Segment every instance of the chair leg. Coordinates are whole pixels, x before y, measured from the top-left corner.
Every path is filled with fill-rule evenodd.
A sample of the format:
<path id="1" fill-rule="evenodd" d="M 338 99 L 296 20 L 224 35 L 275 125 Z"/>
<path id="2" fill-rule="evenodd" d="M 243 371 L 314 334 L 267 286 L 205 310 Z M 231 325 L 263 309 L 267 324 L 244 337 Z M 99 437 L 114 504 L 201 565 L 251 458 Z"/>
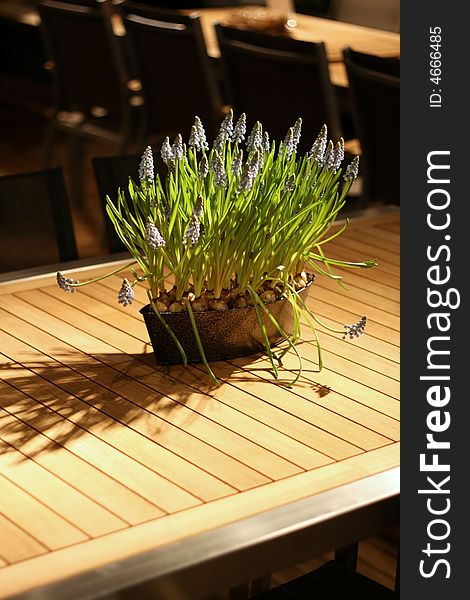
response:
<path id="1" fill-rule="evenodd" d="M 401 597 L 400 596 L 400 551 L 398 552 L 396 570 L 395 583 L 395 587 L 394 591 L 397 598 Z"/>
<path id="2" fill-rule="evenodd" d="M 348 572 L 353 573 L 357 570 L 358 546 L 358 542 L 350 545 L 336 550 L 335 553 L 335 561 L 341 564 Z"/>

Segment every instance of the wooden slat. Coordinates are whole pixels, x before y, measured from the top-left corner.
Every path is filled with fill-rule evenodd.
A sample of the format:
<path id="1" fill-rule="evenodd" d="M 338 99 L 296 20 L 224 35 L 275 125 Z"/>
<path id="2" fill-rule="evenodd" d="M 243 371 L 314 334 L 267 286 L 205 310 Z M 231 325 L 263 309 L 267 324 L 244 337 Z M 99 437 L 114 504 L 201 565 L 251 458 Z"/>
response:
<path id="1" fill-rule="evenodd" d="M 26 371 L 25 376 L 30 379 L 35 399 L 45 403 L 41 413 L 47 414 L 48 419 L 29 421 L 32 426 L 45 429 L 40 429 L 52 437 L 59 436 L 59 442 L 63 445 L 70 444 L 75 452 L 85 456 L 96 456 L 100 463 L 106 462 L 105 472 L 120 474 L 120 468 L 128 467 L 121 480 L 134 490 L 141 490 L 163 510 L 178 510 L 198 503 L 200 495 L 208 500 L 236 491 L 188 462 L 184 462 L 154 442 L 130 429 L 121 427 L 118 422 L 111 419 L 82 401 L 44 380 L 38 381 L 38 376 Z M 7 403 L 1 400 L 1 406 L 12 414 L 28 400 L 24 399 L 22 403 Z M 162 474 L 175 479 L 174 468 L 179 486 L 162 477 Z M 17 375 L 17 370 L 12 370 L 10 375 L 12 386 Z M 4 379 L 8 381 L 8 371 L 4 368 Z M 111 399 L 111 403 L 119 401 L 119 395 Z M 93 448 L 95 448 L 95 455 L 89 455 Z M 186 490 L 183 486 L 190 487 L 192 492 Z M 34 399 L 29 404 L 34 408 Z M 46 408 L 47 403 L 52 409 Z"/>
<path id="2" fill-rule="evenodd" d="M 373 371 L 367 368 L 367 363 L 353 362 L 329 352 L 323 344 L 322 355 L 325 365 L 321 373 L 325 375 L 325 380 L 335 381 L 334 391 L 365 404 L 371 406 L 367 401 L 369 391 L 362 388 L 374 389 L 376 394 L 384 395 L 399 400 L 400 387 L 399 382 L 389 377 Z M 312 345 L 307 348 L 303 344 L 302 351 L 302 357 L 304 365 L 303 376 L 313 384 L 321 385 L 319 378 L 317 355 Z M 298 359 L 290 351 L 283 359 L 283 366 L 294 372 L 298 367 Z M 352 387 L 352 383 L 357 383 L 361 386 L 359 394 L 354 392 L 356 388 Z"/>
<path id="3" fill-rule="evenodd" d="M 389 299 L 396 302 L 399 302 L 400 298 L 399 288 L 377 280 L 373 278 L 369 277 L 369 271 L 363 270 L 340 268 L 335 268 L 335 274 L 341 276 L 343 283 L 347 286 L 353 286 L 364 290 L 382 298 Z M 371 273 L 377 273 L 373 269 Z M 321 281 L 324 286 L 326 282 Z"/>
<path id="4" fill-rule="evenodd" d="M 201 501 L 184 490 L 172 484 L 157 473 L 133 459 L 84 429 L 76 426 L 72 420 L 64 419 L 57 413 L 45 407 L 39 407 L 34 399 L 24 396 L 17 398 L 18 394 L 14 395 L 14 390 L 10 391 L 0 382 L 0 388 L 13 399 L 7 405 L 2 399 L 2 406 L 8 414 L 16 416 L 29 425 L 73 452 L 125 484 L 129 488 L 152 500 L 159 507 L 165 512 L 166 508 L 176 510 L 196 504 Z M 175 498 L 172 502 L 172 493 Z"/>
<path id="5" fill-rule="evenodd" d="M 164 513 L 154 505 L 122 484 L 36 430 L 30 427 L 23 421 L 5 413 L 0 415 L 0 437 L 6 442 L 19 450 L 26 456 L 75 488 L 82 491 L 88 496 L 124 521 L 132 525 L 158 517 Z"/>
<path id="6" fill-rule="evenodd" d="M 179 461 L 179 467 L 171 465 L 178 458 L 166 454 L 162 454 L 163 450 L 158 445 L 151 454 L 155 461 L 160 453 L 163 459 L 158 465 L 158 471 L 172 477 L 174 472 L 187 472 L 190 466 L 187 461 L 198 455 L 198 463 L 210 470 L 218 472 L 221 477 L 242 489 L 268 481 L 266 477 L 247 467 L 214 449 L 196 442 L 195 438 L 186 436 L 179 429 L 175 430 L 166 422 L 155 419 L 153 426 L 148 413 L 143 416 L 143 426 L 147 429 L 160 430 L 159 442 L 164 444 L 167 433 L 179 453 L 185 455 L 187 460 L 183 463 Z M 139 407 L 125 402 L 124 397 L 147 398 L 146 403 L 151 399 L 155 410 L 160 410 L 164 413 L 171 412 L 160 397 L 157 403 L 152 393 L 136 380 L 124 379 L 116 383 L 116 372 L 108 369 L 95 361 L 94 365 L 100 368 L 89 375 L 95 381 L 110 385 L 114 382 L 114 389 L 119 389 L 120 395 L 112 394 L 107 397 L 104 390 L 95 391 L 93 395 L 99 394 L 108 400 L 100 408 L 116 418 L 116 411 L 132 415 L 133 424 L 137 425 L 135 414 Z M 255 465 L 258 456 L 261 461 L 264 457 L 262 449 L 236 435 L 238 454 L 242 457 L 246 446 L 246 460 Z M 269 468 L 284 470 L 284 475 L 292 474 L 296 468 L 276 456 L 269 456 Z M 206 428 L 205 436 L 209 438 L 217 435 L 217 429 L 214 424 L 208 424 L 206 420 L 201 420 L 199 425 Z M 199 424 L 196 415 L 182 416 L 184 426 L 194 428 Z M 210 481 L 208 476 L 201 480 L 203 473 L 198 478 L 201 482 L 201 489 L 196 490 L 207 498 L 206 488 L 210 486 Z M 229 444 L 234 437 L 224 429 L 220 445 Z M 198 476 L 194 468 L 185 480 L 186 487 Z M 76 364 L 75 368 L 84 373 L 86 366 Z M 27 311 L 27 307 L 22 303 L 17 312 Z M 53 374 L 56 381 L 60 371 Z M 91 366 L 90 360 L 86 359 L 86 363 Z M 127 430 L 125 435 L 129 436 L 131 432 Z M 107 430 L 102 435 L 110 434 Z M 90 381 L 89 386 L 95 387 Z M 123 437 L 123 431 L 118 434 Z M 147 443 L 144 439 L 141 445 Z M 48 351 L 54 351 L 50 347 Z"/>
<path id="7" fill-rule="evenodd" d="M 400 271 L 397 265 L 381 260 L 376 267 L 368 268 L 363 268 L 354 271 L 360 274 L 360 278 L 371 279 L 399 290 L 400 286 L 399 276 Z M 363 261 L 377 258 L 376 253 L 372 251 L 367 253 L 353 252 L 338 245 L 332 244 L 324 247 L 326 256 L 332 259 L 353 262 L 363 262 Z"/>
<path id="8" fill-rule="evenodd" d="M 400 313 L 400 305 L 398 301 L 378 295 L 372 292 L 356 286 L 349 284 L 346 290 L 335 281 L 331 280 L 321 280 L 314 283 L 310 293 L 315 296 L 317 289 L 326 289 L 337 296 L 337 302 L 341 303 L 343 298 L 346 303 L 348 298 L 359 303 L 363 313 L 369 310 L 370 306 L 381 313 L 387 313 L 398 317 Z"/>
<path id="9" fill-rule="evenodd" d="M 399 366 L 397 362 L 386 358 L 363 347 L 363 340 L 366 339 L 367 333 L 362 339 L 350 341 L 348 338 L 344 340 L 337 335 L 326 331 L 322 330 L 318 332 L 321 342 L 322 349 L 326 352 L 339 356 L 346 359 L 355 364 L 366 365 L 371 373 L 379 373 L 399 382 Z M 313 333 L 310 327 L 301 323 L 302 346 L 308 346 L 305 352 L 302 350 L 302 357 L 317 363 L 317 358 L 316 347 Z M 397 359 L 399 352 L 395 352 Z"/>
<path id="10" fill-rule="evenodd" d="M 388 221 L 381 224 L 380 228 L 385 231 L 394 232 L 392 233 L 399 234 L 400 232 L 400 225 L 398 221 L 396 220 L 391 220 L 393 221 Z"/>
<path id="11" fill-rule="evenodd" d="M 400 236 L 399 232 L 389 231 L 380 226 L 371 225 L 371 226 L 364 228 L 365 235 L 371 235 L 382 244 L 385 242 L 390 242 L 398 251 L 400 240 Z"/>
<path id="12" fill-rule="evenodd" d="M 358 254 L 363 256 L 372 254 L 378 259 L 379 265 L 384 262 L 389 263 L 396 266 L 400 266 L 400 255 L 396 252 L 396 248 L 392 249 L 386 249 L 376 243 L 372 243 L 367 239 L 354 239 L 354 230 L 348 235 L 342 235 L 335 240 L 335 247 L 346 253 L 352 252 L 356 255 Z"/>
<path id="13" fill-rule="evenodd" d="M 2 543 L 0 547 L 0 551 L 4 564 L 11 563 L 15 563 L 39 555 L 44 554 L 48 551 L 45 545 L 41 543 L 7 518 L 0 513 L 0 539 Z"/>
<path id="14" fill-rule="evenodd" d="M 329 382 L 331 381 L 325 371 L 315 374 L 315 382 L 317 386 L 318 392 L 309 385 L 299 385 L 289 396 L 289 411 L 297 404 L 297 396 L 302 397 L 310 403 L 306 406 L 304 402 L 299 401 L 299 411 L 304 412 L 304 419 L 311 412 L 310 418 L 317 424 L 321 422 L 328 431 L 342 431 L 345 436 L 347 430 L 358 443 L 361 435 L 367 435 L 358 424 L 346 422 L 339 415 L 331 414 L 313 404 L 318 396 L 322 396 L 322 391 L 326 392 L 330 389 Z M 231 363 L 239 368 L 233 372 L 231 379 L 232 384 L 243 385 L 248 381 L 253 394 L 264 394 L 266 401 L 272 402 L 274 397 L 279 396 L 279 402 L 284 394 L 284 388 L 277 384 L 275 391 L 258 379 L 265 379 L 270 376 L 268 360 L 263 357 L 255 361 L 251 360 L 249 362 L 244 358 L 232 359 Z M 374 390 L 369 390 L 359 383 L 352 380 L 344 381 L 344 387 L 350 389 L 350 393 L 356 400 L 368 406 L 377 412 L 395 419 L 399 418 L 399 404 L 396 400 L 379 393 Z M 285 375 L 282 383 L 287 383 L 292 378 Z M 335 407 L 334 398 L 330 396 L 329 401 Z M 358 439 L 354 436 L 353 431 L 357 432 Z M 335 385 L 336 390 L 340 386 Z"/>
<path id="15" fill-rule="evenodd" d="M 298 416 L 330 433 L 334 432 L 336 436 L 360 447 L 367 447 L 380 445 L 385 442 L 380 435 L 351 420 L 333 412 L 316 403 L 326 400 L 321 398 L 321 387 L 318 393 L 311 385 L 303 386 L 301 382 L 295 389 L 295 393 L 286 394 L 285 388 L 276 385 L 271 382 L 267 363 L 264 359 L 250 360 L 240 358 L 231 361 L 235 368 L 231 372 L 229 383 L 239 389 L 242 389 L 272 405 L 282 409 L 288 413 Z M 328 399 L 334 409 L 336 396 L 332 395 Z M 218 364 L 214 365 L 216 375 L 220 375 Z M 246 370 L 242 369 L 246 365 Z"/>
<path id="16" fill-rule="evenodd" d="M 126 527 L 126 523 L 93 501 L 78 490 L 73 488 L 40 466 L 12 447 L 0 441 L 0 471 L 6 478 L 43 504 L 48 506 L 58 514 L 90 537 L 95 537 Z"/>
<path id="17" fill-rule="evenodd" d="M 399 236 L 389 237 L 394 235 L 377 228 L 371 227 L 361 230 L 353 229 L 347 232 L 347 238 L 358 242 L 362 242 L 366 244 L 367 248 L 371 251 L 376 248 L 385 250 L 394 254 L 399 258 Z"/>
<path id="18" fill-rule="evenodd" d="M 360 345 L 374 353 L 396 361 L 398 358 L 398 349 L 400 338 L 399 333 L 395 330 L 369 319 L 367 324 L 366 335 L 361 336 Z M 320 301 L 313 292 L 307 299 L 307 306 L 327 325 L 336 329 L 341 329 L 345 323 L 351 324 L 358 321 L 368 311 L 360 312 L 355 312 L 348 310 L 348 306 L 339 301 L 334 304 Z"/>
<path id="19" fill-rule="evenodd" d="M 382 328 L 387 328 L 395 332 L 399 331 L 399 318 L 395 315 L 384 311 L 371 305 L 365 305 L 350 295 L 339 296 L 333 291 L 320 286 L 316 286 L 311 290 L 307 304 L 311 305 L 315 300 L 316 304 L 325 302 L 327 304 L 341 308 L 360 316 L 367 314 L 369 320 L 378 325 L 381 325 L 380 331 L 386 331 Z M 393 339 L 397 339 L 395 335 Z"/>
<path id="20" fill-rule="evenodd" d="M 374 473 L 391 468 L 399 463 L 399 444 L 393 444 L 384 448 L 311 471 L 230 497 L 210 503 L 136 527 L 124 534 L 119 532 L 97 539 L 73 549 L 52 553 L 29 562 L 27 571 L 19 565 L 12 566 L 7 574 L 5 570 L 0 571 L 0 597 L 7 597 L 19 591 L 48 582 L 50 572 L 59 569 L 63 577 L 71 576 L 89 568 L 96 568 L 100 565 L 118 560 L 136 553 L 145 551 L 180 539 L 182 530 L 188 536 L 212 529 L 307 496 L 313 492 L 318 493 L 361 478 Z"/>
<path id="21" fill-rule="evenodd" d="M 357 454 L 361 449 L 329 432 L 318 427 L 316 423 L 308 422 L 302 418 L 282 409 L 282 405 L 271 404 L 249 393 L 249 386 L 245 389 L 225 383 L 214 390 L 208 383 L 203 383 L 203 370 L 195 366 L 183 367 L 174 364 L 169 372 L 175 381 L 183 381 L 189 385 L 206 388 L 206 393 L 221 403 L 231 406 L 243 413 L 269 424 L 275 430 L 283 433 L 301 442 L 305 447 L 316 448 L 322 448 L 322 452 L 335 459 L 340 459 Z M 227 363 L 220 362 L 212 364 L 219 378 L 228 381 L 233 370 Z M 367 445 L 367 438 L 363 443 Z"/>
<path id="22" fill-rule="evenodd" d="M 38 501 L 5 477 L 0 473 L 0 488 L 1 508 L 4 515 L 14 523 L 26 531 L 39 542 L 49 549 L 56 549 L 89 539 L 87 535 L 42 503 Z"/>

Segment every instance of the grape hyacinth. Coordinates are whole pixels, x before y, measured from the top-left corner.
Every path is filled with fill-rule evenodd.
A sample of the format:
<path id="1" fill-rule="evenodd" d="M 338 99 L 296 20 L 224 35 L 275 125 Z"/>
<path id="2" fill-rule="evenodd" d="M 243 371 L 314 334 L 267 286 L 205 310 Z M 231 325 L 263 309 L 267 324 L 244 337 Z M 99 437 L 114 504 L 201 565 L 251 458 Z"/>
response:
<path id="1" fill-rule="evenodd" d="M 233 175 L 236 176 L 240 175 L 241 171 L 242 171 L 243 159 L 243 150 L 241 149 L 237 151 L 238 152 L 234 155 L 231 166 L 231 170 Z"/>
<path id="2" fill-rule="evenodd" d="M 263 168 L 264 164 L 264 152 L 263 145 L 259 145 L 261 146 L 258 148 L 259 159 L 258 160 L 257 172 L 261 172 Z"/>
<path id="3" fill-rule="evenodd" d="M 203 211 L 203 198 L 199 195 L 194 206 L 192 214 L 195 218 L 199 219 L 202 217 Z"/>
<path id="4" fill-rule="evenodd" d="M 198 218 L 193 214 L 187 228 L 183 238 L 183 245 L 189 245 L 193 246 L 198 242 L 200 234 L 200 224 Z"/>
<path id="5" fill-rule="evenodd" d="M 197 133 L 197 137 L 199 144 L 198 150 L 208 150 L 209 146 L 206 140 L 206 135 L 205 130 L 199 117 L 197 116 L 196 115 L 194 125 L 195 125 Z"/>
<path id="6" fill-rule="evenodd" d="M 233 117 L 233 111 L 234 110 L 230 109 L 220 126 L 219 135 L 222 131 L 225 135 L 225 139 L 230 140 L 232 137 L 234 132 Z"/>
<path id="7" fill-rule="evenodd" d="M 175 167 L 173 150 L 170 144 L 168 136 L 166 137 L 162 145 L 161 150 L 161 157 L 164 163 L 166 164 L 170 171 L 173 171 Z"/>
<path id="8" fill-rule="evenodd" d="M 249 136 L 246 144 L 248 152 L 254 151 L 261 147 L 263 143 L 263 131 L 261 123 L 257 121 L 254 126 Z"/>
<path id="9" fill-rule="evenodd" d="M 118 293 L 118 303 L 126 307 L 133 302 L 134 298 L 134 292 L 127 278 L 124 278 L 120 289 Z"/>
<path id="10" fill-rule="evenodd" d="M 290 192 L 294 191 L 295 187 L 295 174 L 294 176 L 293 174 L 289 176 L 285 183 L 284 187 L 285 191 Z"/>
<path id="11" fill-rule="evenodd" d="M 265 152 L 269 152 L 270 150 L 270 144 L 269 135 L 267 131 L 266 130 L 263 134 L 263 148 Z"/>
<path id="12" fill-rule="evenodd" d="M 353 181 L 357 178 L 359 165 L 359 156 L 356 156 L 353 160 L 347 167 L 345 173 L 343 177 L 345 181 Z"/>
<path id="13" fill-rule="evenodd" d="M 294 148 L 297 149 L 297 147 L 300 141 L 301 135 L 302 119 L 300 118 L 299 117 L 293 127 L 293 140 Z"/>
<path id="14" fill-rule="evenodd" d="M 345 155 L 344 146 L 344 139 L 340 137 L 340 140 L 336 143 L 334 157 L 334 172 L 336 173 L 340 168 Z"/>
<path id="15" fill-rule="evenodd" d="M 199 162 L 198 179 L 202 179 L 206 177 L 209 171 L 209 165 L 208 160 L 206 155 L 204 154 L 201 159 L 200 164 Z"/>
<path id="16" fill-rule="evenodd" d="M 72 293 L 76 291 L 76 290 L 75 286 L 80 283 L 78 282 L 80 281 L 69 278 L 64 277 L 62 273 L 61 272 L 57 272 L 57 281 L 59 288 L 66 292 L 70 292 Z"/>
<path id="17" fill-rule="evenodd" d="M 146 240 L 148 244 L 152 249 L 155 249 L 166 246 L 166 243 L 162 236 L 150 217 L 148 217 L 146 229 Z"/>
<path id="18" fill-rule="evenodd" d="M 217 150 L 214 150 L 212 160 L 212 169 L 214 173 L 214 180 L 216 185 L 225 188 L 227 187 L 228 183 L 227 177 L 223 161 Z"/>
<path id="19" fill-rule="evenodd" d="M 152 149 L 149 145 L 145 150 L 142 156 L 139 167 L 139 177 L 141 184 L 149 183 L 154 180 L 154 165 Z"/>
<path id="20" fill-rule="evenodd" d="M 216 150 L 219 155 L 223 155 L 224 154 L 224 150 L 225 142 L 227 138 L 225 131 L 224 132 L 221 128 L 214 142 L 213 146 L 214 150 Z"/>
<path id="21" fill-rule="evenodd" d="M 342 339 L 350 338 L 350 339 L 361 336 L 364 332 L 367 322 L 367 317 L 363 316 L 357 323 L 351 324 L 344 324 L 345 332 Z"/>
<path id="22" fill-rule="evenodd" d="M 188 146 L 197 150 L 200 150 L 200 143 L 199 136 L 196 125 L 192 125 L 190 135 L 188 142 Z"/>
<path id="23" fill-rule="evenodd" d="M 245 113 L 242 113 L 239 118 L 233 130 L 232 141 L 236 143 L 241 143 L 245 139 L 246 129 L 246 117 Z"/>
<path id="24" fill-rule="evenodd" d="M 239 183 L 238 190 L 239 192 L 246 191 L 250 191 L 253 185 L 254 180 L 258 172 L 259 166 L 259 151 L 256 151 L 251 158 L 245 165 L 243 168 L 241 177 Z"/>
<path id="25" fill-rule="evenodd" d="M 327 147 L 323 160 L 323 166 L 325 170 L 330 170 L 334 168 L 335 164 L 335 151 L 334 146 L 332 141 L 330 140 Z"/>
<path id="26" fill-rule="evenodd" d="M 322 164 L 323 159 L 327 144 L 327 126 L 323 124 L 323 126 L 319 133 L 308 154 L 308 159 L 315 159 L 316 163 Z"/>
<path id="27" fill-rule="evenodd" d="M 184 154 L 184 149 L 181 134 L 178 134 L 175 139 L 175 140 L 171 149 L 174 161 L 175 160 L 180 160 L 183 158 Z"/>
<path id="28" fill-rule="evenodd" d="M 294 143 L 294 131 L 292 127 L 288 131 L 285 138 L 280 147 L 280 153 L 285 153 L 287 159 L 290 158 L 295 148 Z"/>

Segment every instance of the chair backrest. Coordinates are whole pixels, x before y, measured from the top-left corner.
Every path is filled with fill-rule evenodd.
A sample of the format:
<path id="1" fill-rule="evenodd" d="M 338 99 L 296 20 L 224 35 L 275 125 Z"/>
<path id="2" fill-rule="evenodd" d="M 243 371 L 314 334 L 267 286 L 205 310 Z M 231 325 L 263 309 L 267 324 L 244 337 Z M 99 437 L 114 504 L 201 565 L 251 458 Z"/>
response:
<path id="1" fill-rule="evenodd" d="M 209 135 L 213 134 L 222 116 L 220 99 L 216 79 L 207 53 L 199 18 L 195 16 L 186 16 L 174 11 L 166 11 L 130 3 L 123 3 L 122 8 L 131 53 L 134 57 L 137 74 L 142 83 L 143 91 L 146 101 L 147 137 L 152 134 L 166 132 L 173 134 L 180 132 L 184 136 L 188 136 L 196 114 L 203 120 Z"/>
<path id="2" fill-rule="evenodd" d="M 58 111 L 77 112 L 88 118 L 105 119 L 107 127 L 121 128 L 121 120 L 126 115 L 129 92 L 127 85 L 129 78 L 123 57 L 119 50 L 118 40 L 112 30 L 109 8 L 105 3 L 87 2 L 68 3 L 52 0 L 45 0 L 38 3 L 41 25 L 47 51 L 54 65 L 53 74 L 55 79 L 56 105 Z"/>
<path id="3" fill-rule="evenodd" d="M 400 91 L 399 60 L 372 56 L 346 49 L 343 53 L 349 80 L 353 113 L 362 151 L 361 172 L 363 176 L 363 188 L 364 202 L 381 201 L 388 203 L 399 204 L 400 184 Z"/>
<path id="4" fill-rule="evenodd" d="M 0 272 L 5 272 L 74 260 L 78 258 L 70 207 L 61 168 L 54 169 L 0 177 Z"/>
<path id="5" fill-rule="evenodd" d="M 29 110 L 43 114 L 50 111 L 52 100 L 50 75 L 44 67 L 46 58 L 38 26 L 18 21 L 12 18 L 0 16 L 0 101 L 17 106 L 19 105 Z"/>
<path id="6" fill-rule="evenodd" d="M 216 30 L 222 58 L 229 99 L 236 113 L 245 112 L 251 121 L 259 120 L 274 140 L 281 141 L 289 128 L 300 116 L 303 121 L 303 133 L 299 148 L 301 152 L 309 149 L 324 122 L 328 125 L 330 137 L 338 138 L 340 134 L 338 111 L 328 69 L 328 64 L 324 43 L 311 43 L 288 38 L 217 25 Z"/>
<path id="7" fill-rule="evenodd" d="M 119 188 L 127 194 L 128 183 L 130 178 L 137 182 L 140 160 L 140 155 L 125 156 L 95 157 L 92 161 L 101 207 L 103 212 L 106 230 L 106 237 L 109 251 L 112 253 L 125 251 L 126 249 L 119 238 L 111 221 L 106 211 L 106 199 L 108 195 L 113 202 L 116 202 Z"/>
<path id="8" fill-rule="evenodd" d="M 118 236 L 112 223 L 106 211 L 106 197 L 109 196 L 114 203 L 117 199 L 119 188 L 126 194 L 130 177 L 137 183 L 139 179 L 138 175 L 141 155 L 135 155 L 99 157 L 92 158 L 92 162 L 101 206 L 104 215 L 108 247 L 110 252 L 121 252 L 126 250 Z M 155 170 L 162 180 L 166 177 L 168 170 L 159 156 L 154 156 L 154 162 Z"/>
<path id="9" fill-rule="evenodd" d="M 369 0 L 331 0 L 329 8 L 329 17 L 335 20 L 342 21 L 350 23 L 395 32 L 400 32 L 400 0 L 376 0 L 374 3 Z"/>

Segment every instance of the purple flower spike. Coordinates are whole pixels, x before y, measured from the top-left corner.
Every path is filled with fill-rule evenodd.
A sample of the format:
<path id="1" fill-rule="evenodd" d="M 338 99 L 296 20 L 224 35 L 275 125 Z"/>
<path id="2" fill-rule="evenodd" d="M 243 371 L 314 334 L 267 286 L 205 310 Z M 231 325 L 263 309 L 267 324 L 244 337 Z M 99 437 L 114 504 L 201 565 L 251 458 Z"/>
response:
<path id="1" fill-rule="evenodd" d="M 79 282 L 78 280 L 74 280 L 70 278 L 65 278 L 61 272 L 57 272 L 57 281 L 59 288 L 66 292 L 70 292 L 72 293 L 76 291 L 76 290 L 75 286 L 80 283 Z"/>
<path id="2" fill-rule="evenodd" d="M 146 240 L 148 244 L 152 249 L 156 249 L 162 247 L 166 245 L 166 243 L 164 239 L 161 235 L 159 231 L 152 221 L 149 216 L 146 228 Z"/>
<path id="3" fill-rule="evenodd" d="M 358 337 L 363 334 L 366 326 L 367 321 L 367 317 L 363 316 L 358 322 L 350 325 L 346 324 L 344 325 L 345 331 L 343 338 L 349 337 L 351 339 Z"/>
<path id="4" fill-rule="evenodd" d="M 124 278 L 120 289 L 118 293 L 118 303 L 124 305 L 122 306 L 127 306 L 133 302 L 134 298 L 134 292 L 128 280 Z"/>

